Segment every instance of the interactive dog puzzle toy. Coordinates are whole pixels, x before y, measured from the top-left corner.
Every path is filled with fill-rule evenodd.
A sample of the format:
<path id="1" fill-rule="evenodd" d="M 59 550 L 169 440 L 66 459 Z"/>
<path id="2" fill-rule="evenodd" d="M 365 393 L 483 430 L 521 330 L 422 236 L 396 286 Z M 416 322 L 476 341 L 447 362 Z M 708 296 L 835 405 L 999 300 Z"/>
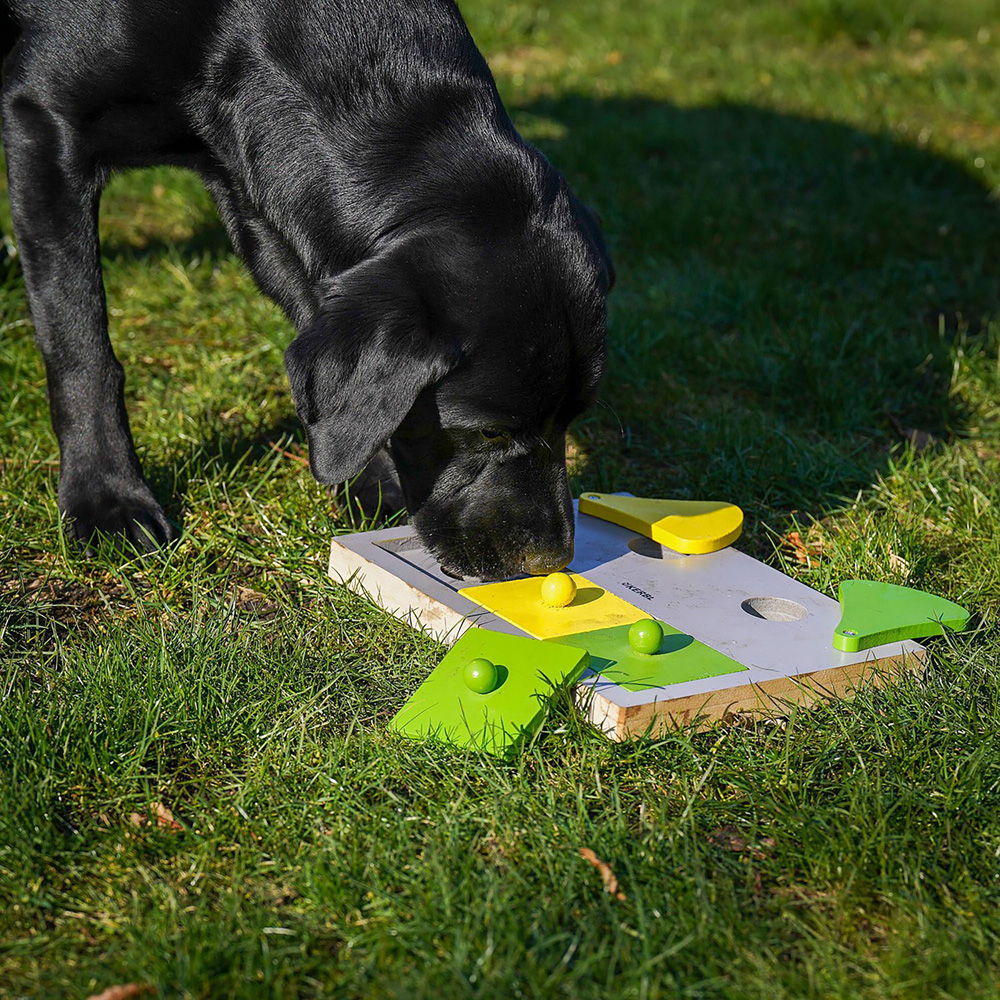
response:
<path id="1" fill-rule="evenodd" d="M 576 520 L 576 555 L 566 573 L 487 584 L 454 580 L 443 571 L 409 526 L 334 538 L 331 553 L 330 574 L 394 614 L 451 644 L 461 635 L 520 637 L 535 668 L 553 679 L 562 675 L 545 660 L 552 648 L 590 654 L 590 663 L 575 691 L 586 716 L 614 739 L 659 733 L 694 720 L 705 725 L 740 712 L 783 714 L 790 703 L 807 704 L 824 697 L 849 695 L 864 676 L 875 683 L 924 663 L 926 651 L 909 637 L 934 634 L 962 617 L 940 605 L 907 605 L 903 621 L 893 608 L 877 615 L 863 591 L 856 608 L 852 585 L 844 585 L 845 609 L 833 599 L 722 543 L 743 521 L 738 509 L 726 504 L 695 505 L 687 516 L 675 501 L 636 501 L 658 506 L 630 507 L 627 497 L 585 493 Z M 468 718 L 469 698 L 494 699 L 488 719 L 523 726 L 525 709 L 507 719 L 500 687 L 481 695 L 474 685 L 489 686 L 467 662 L 480 656 L 496 666 L 505 660 L 485 648 L 476 654 L 467 651 L 460 665 L 449 659 L 451 674 L 435 670 L 434 704 L 462 704 L 443 719 L 452 723 Z M 667 530 L 674 544 L 715 546 L 704 555 L 684 555 L 652 539 L 654 527 L 661 538 Z M 399 715 L 401 731 L 415 733 L 410 702 Z M 725 520 L 709 530 L 705 519 L 717 515 Z M 427 709 L 423 686 L 415 702 Z"/>
<path id="2" fill-rule="evenodd" d="M 557 574 L 568 579 L 568 585 L 560 587 L 559 598 L 570 597 L 567 602 L 555 605 L 546 596 L 553 588 L 547 586 L 552 577 L 543 581 L 533 577 L 460 589 L 459 594 L 494 613 L 527 634 L 540 639 L 552 638 L 618 624 L 629 624 L 644 616 L 637 608 L 580 575 Z"/>
<path id="3" fill-rule="evenodd" d="M 628 633 L 628 641 L 632 651 L 638 654 L 650 656 L 659 652 L 664 636 L 664 627 L 653 619 L 641 619 L 630 626 Z"/>

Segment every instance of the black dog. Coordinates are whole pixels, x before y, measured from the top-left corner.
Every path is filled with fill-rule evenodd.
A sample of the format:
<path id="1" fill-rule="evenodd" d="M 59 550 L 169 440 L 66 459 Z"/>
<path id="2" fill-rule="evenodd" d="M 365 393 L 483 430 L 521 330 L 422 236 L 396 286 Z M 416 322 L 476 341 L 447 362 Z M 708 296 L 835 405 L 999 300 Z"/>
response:
<path id="1" fill-rule="evenodd" d="M 307 431 L 311 466 L 318 480 L 335 484 L 357 474 L 387 442 L 416 528 L 445 566 L 458 574 L 488 578 L 559 569 L 571 559 L 573 529 L 564 458 L 566 425 L 592 400 L 604 365 L 605 298 L 614 277 L 595 216 L 571 194 L 562 175 L 518 135 L 503 108 L 490 73 L 451 0 L 13 0 L 3 13 L 17 20 L 21 32 L 4 65 L 3 126 L 11 204 L 37 337 L 46 363 L 52 420 L 61 448 L 60 508 L 74 537 L 86 548 L 97 531 L 122 535 L 141 548 L 166 543 L 176 535 L 142 477 L 123 402 L 123 373 L 109 343 L 96 222 L 101 190 L 112 170 L 172 163 L 198 171 L 217 203 L 233 244 L 262 290 L 282 306 L 299 332 L 284 356 L 294 400 Z"/>

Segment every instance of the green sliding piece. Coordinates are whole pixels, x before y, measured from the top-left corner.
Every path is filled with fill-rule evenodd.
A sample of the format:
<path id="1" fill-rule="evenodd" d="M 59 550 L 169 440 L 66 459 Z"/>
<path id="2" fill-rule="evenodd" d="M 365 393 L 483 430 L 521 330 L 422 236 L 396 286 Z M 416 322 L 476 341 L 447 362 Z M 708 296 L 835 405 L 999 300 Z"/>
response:
<path id="1" fill-rule="evenodd" d="M 947 599 L 914 589 L 892 584 L 861 580 L 849 580 L 841 583 L 838 594 L 843 614 L 833 636 L 833 648 L 847 652 L 855 652 L 891 642 L 942 635 L 945 627 L 956 630 L 964 629 L 970 617 L 969 612 Z"/>
<path id="2" fill-rule="evenodd" d="M 587 651 L 474 627 L 466 631 L 389 724 L 389 729 L 413 738 L 432 738 L 458 746 L 487 751 L 498 756 L 509 756 L 539 724 L 554 688 L 576 681 L 589 663 Z"/>
<path id="3" fill-rule="evenodd" d="M 646 621 L 552 638 L 547 643 L 575 646 L 588 650 L 591 654 L 590 669 L 629 691 L 643 691 L 698 679 L 745 671 L 747 667 L 669 625 Z M 654 624 L 662 629 L 662 637 L 652 653 L 638 652 L 633 641 L 640 630 L 645 640 L 651 631 L 648 627 Z M 636 630 L 638 623 L 647 628 Z M 638 645 L 649 649 L 641 640 Z"/>

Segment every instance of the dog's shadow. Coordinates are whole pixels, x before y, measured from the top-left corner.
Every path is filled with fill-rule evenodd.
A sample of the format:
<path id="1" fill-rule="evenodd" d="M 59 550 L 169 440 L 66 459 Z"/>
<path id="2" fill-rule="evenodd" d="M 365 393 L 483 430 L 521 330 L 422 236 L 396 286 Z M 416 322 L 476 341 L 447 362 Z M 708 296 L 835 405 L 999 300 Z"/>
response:
<path id="1" fill-rule="evenodd" d="M 981 323 L 1000 306 L 1000 212 L 977 171 L 917 145 L 917 137 L 874 135 L 840 124 L 733 104 L 687 110 L 644 98 L 603 100 L 566 96 L 542 99 L 513 112 L 516 122 L 567 175 L 579 194 L 600 211 L 616 263 L 619 281 L 610 301 L 609 365 L 601 396 L 607 407 L 592 410 L 580 433 L 581 487 L 734 499 L 773 518 L 781 510 L 822 514 L 836 499 L 876 481 L 894 446 L 909 438 L 917 446 L 963 433 L 971 417 L 960 395 L 949 390 L 956 336 L 974 351 L 985 341 Z"/>
<path id="2" fill-rule="evenodd" d="M 147 463 L 145 474 L 155 495 L 159 498 L 169 519 L 184 532 L 187 513 L 183 500 L 193 479 L 201 479 L 209 466 L 214 475 L 236 476 L 241 470 L 265 467 L 273 462 L 293 464 L 303 475 L 309 476 L 305 433 L 296 415 L 290 411 L 287 416 L 265 421 L 234 434 L 208 432 L 192 445 L 169 452 L 165 461 Z M 391 462 L 384 450 L 374 457 L 366 469 L 347 485 L 328 487 L 332 510 L 336 508 L 345 522 L 356 529 L 390 523 L 400 523 L 404 502 Z M 204 413 L 203 423 L 210 424 L 213 413 Z"/>
<path id="3" fill-rule="evenodd" d="M 577 487 L 735 499 L 773 522 L 783 509 L 822 514 L 836 498 L 871 483 L 885 470 L 890 449 L 909 435 L 933 441 L 962 431 L 969 417 L 959 396 L 948 391 L 955 333 L 975 343 L 981 318 L 995 312 L 1000 302 L 1000 217 L 985 185 L 970 170 L 901 136 L 872 135 L 847 126 L 739 105 L 684 109 L 647 99 L 600 100 L 566 95 L 511 109 L 517 125 L 566 173 L 575 190 L 601 213 L 617 266 L 618 284 L 611 298 L 608 371 L 599 405 L 578 426 Z M 188 246 L 150 242 L 140 253 L 148 259 L 162 253 L 222 252 L 227 242 L 220 223 L 209 219 Z M 302 437 L 290 407 L 286 419 L 224 449 L 235 467 L 246 448 L 261 455 L 274 446 L 275 434 Z M 150 473 L 163 481 L 205 449 L 197 442 Z"/>

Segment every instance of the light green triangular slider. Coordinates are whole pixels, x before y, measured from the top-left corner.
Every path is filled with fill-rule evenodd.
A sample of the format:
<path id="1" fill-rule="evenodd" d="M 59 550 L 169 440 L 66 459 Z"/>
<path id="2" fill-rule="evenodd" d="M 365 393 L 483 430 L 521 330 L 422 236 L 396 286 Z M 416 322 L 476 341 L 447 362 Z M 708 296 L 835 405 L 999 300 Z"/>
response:
<path id="1" fill-rule="evenodd" d="M 576 681 L 590 662 L 587 650 L 472 627 L 461 637 L 389 724 L 389 728 L 406 736 L 433 739 L 459 746 L 482 750 L 505 758 L 514 753 L 525 739 L 539 724 L 555 688 Z"/>
<path id="2" fill-rule="evenodd" d="M 841 651 L 855 652 L 891 642 L 942 635 L 945 628 L 963 630 L 971 615 L 964 608 L 944 598 L 914 589 L 888 583 L 860 580 L 849 580 L 841 583 L 839 593 L 842 615 L 833 637 L 833 646 Z"/>

